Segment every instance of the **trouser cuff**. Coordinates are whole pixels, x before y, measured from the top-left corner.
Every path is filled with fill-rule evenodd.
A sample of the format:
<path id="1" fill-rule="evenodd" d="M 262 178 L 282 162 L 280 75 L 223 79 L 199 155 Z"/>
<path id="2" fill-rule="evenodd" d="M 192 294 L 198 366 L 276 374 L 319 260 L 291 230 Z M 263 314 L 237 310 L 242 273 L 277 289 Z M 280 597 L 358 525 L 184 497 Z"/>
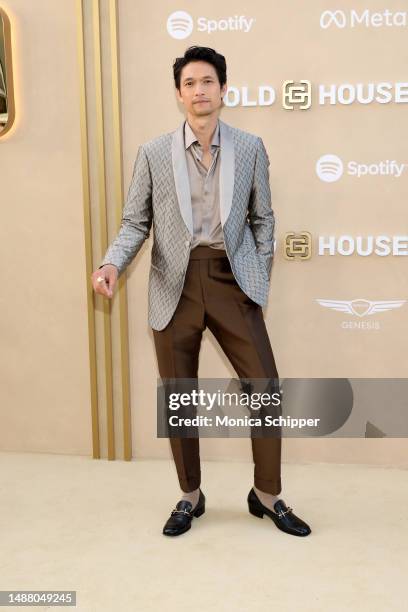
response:
<path id="1" fill-rule="evenodd" d="M 274 495 L 278 495 L 282 490 L 281 481 L 280 477 L 278 480 L 268 480 L 262 479 L 258 477 L 255 477 L 254 482 L 255 487 L 261 491 L 267 493 Z"/>

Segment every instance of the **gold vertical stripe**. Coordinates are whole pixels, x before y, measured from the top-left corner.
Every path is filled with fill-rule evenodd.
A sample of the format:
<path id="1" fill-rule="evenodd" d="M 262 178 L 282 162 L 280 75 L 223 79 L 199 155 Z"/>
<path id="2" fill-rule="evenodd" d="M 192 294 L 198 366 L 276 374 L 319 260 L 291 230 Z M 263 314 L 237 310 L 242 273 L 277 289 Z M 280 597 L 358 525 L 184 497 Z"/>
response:
<path id="1" fill-rule="evenodd" d="M 6 12 L 0 7 L 0 27 L 3 23 L 3 30 L 0 37 L 3 39 L 5 56 L 4 57 L 5 62 L 4 69 L 5 72 L 7 109 L 7 122 L 1 131 L 1 137 L 4 137 L 6 133 L 10 131 L 14 124 L 15 116 L 15 105 L 14 82 L 13 68 L 12 47 L 12 35 L 10 21 Z"/>
<path id="2" fill-rule="evenodd" d="M 109 0 L 110 39 L 111 51 L 112 96 L 113 126 L 113 142 L 115 194 L 115 218 L 118 227 L 122 218 L 123 195 L 122 170 L 121 112 L 119 68 L 118 29 L 117 0 Z M 119 280 L 120 337 L 121 363 L 122 412 L 124 460 L 132 460 L 131 428 L 130 392 L 129 371 L 128 314 L 126 280 L 126 272 Z"/>
<path id="3" fill-rule="evenodd" d="M 76 4 L 77 16 L 77 42 L 79 77 L 80 103 L 80 122 L 82 169 L 83 199 L 84 229 L 86 266 L 86 285 L 88 320 L 88 345 L 90 369 L 91 411 L 93 458 L 100 459 L 99 427 L 96 358 L 96 347 L 94 301 L 94 295 L 91 281 L 92 267 L 92 242 L 89 175 L 88 142 L 87 126 L 86 95 L 84 38 L 83 21 L 83 0 L 77 0 Z"/>
<path id="4" fill-rule="evenodd" d="M 108 246 L 107 223 L 106 196 L 105 157 L 102 82 L 101 50 L 100 35 L 100 11 L 99 0 L 93 0 L 93 15 L 94 61 L 96 108 L 97 165 L 98 173 L 98 189 L 100 220 L 100 239 L 102 252 L 106 252 Z M 114 421 L 113 400 L 112 357 L 111 328 L 111 300 L 107 298 L 101 298 L 103 302 L 104 351 L 105 361 L 105 375 L 106 405 L 108 448 L 108 459 L 115 459 Z"/>

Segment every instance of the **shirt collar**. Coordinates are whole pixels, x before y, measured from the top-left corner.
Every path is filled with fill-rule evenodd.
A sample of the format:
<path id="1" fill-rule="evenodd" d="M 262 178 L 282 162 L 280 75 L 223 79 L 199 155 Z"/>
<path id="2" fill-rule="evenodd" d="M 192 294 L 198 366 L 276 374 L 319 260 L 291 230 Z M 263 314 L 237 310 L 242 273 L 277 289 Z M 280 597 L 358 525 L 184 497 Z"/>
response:
<path id="1" fill-rule="evenodd" d="M 198 140 L 189 124 L 186 119 L 184 129 L 185 149 L 189 148 L 194 142 L 198 142 Z M 220 146 L 220 131 L 219 122 L 217 119 L 217 125 L 210 145 Z"/>

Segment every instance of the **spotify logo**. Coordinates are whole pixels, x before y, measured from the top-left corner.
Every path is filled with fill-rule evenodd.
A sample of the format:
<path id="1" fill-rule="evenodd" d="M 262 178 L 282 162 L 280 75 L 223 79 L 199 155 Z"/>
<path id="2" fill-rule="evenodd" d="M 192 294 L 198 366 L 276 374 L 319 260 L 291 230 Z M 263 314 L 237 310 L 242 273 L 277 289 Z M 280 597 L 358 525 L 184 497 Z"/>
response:
<path id="1" fill-rule="evenodd" d="M 316 173 L 320 180 L 330 183 L 339 180 L 345 172 L 349 177 L 355 177 L 359 179 L 364 179 L 364 177 L 382 176 L 389 177 L 393 179 L 399 179 L 408 167 L 408 163 L 401 163 L 396 160 L 381 160 L 377 162 L 367 163 L 363 163 L 353 160 L 347 162 L 345 171 L 343 168 L 343 162 L 338 156 L 331 154 L 320 157 L 316 164 Z"/>
<path id="2" fill-rule="evenodd" d="M 316 174 L 322 181 L 327 182 L 334 182 L 340 179 L 343 173 L 343 165 L 342 160 L 337 156 L 332 154 L 328 154 L 323 156 L 317 161 L 316 166 Z"/>
<path id="3" fill-rule="evenodd" d="M 187 38 L 192 33 L 193 27 L 193 19 L 187 12 L 183 11 L 176 11 L 169 16 L 167 20 L 167 30 L 170 36 L 174 38 L 179 40 Z"/>
<path id="4" fill-rule="evenodd" d="M 196 22 L 196 31 L 211 35 L 215 32 L 219 33 L 226 32 L 236 32 L 245 34 L 251 31 L 255 21 L 255 18 L 242 15 L 235 15 L 214 19 L 201 16 L 197 17 Z M 176 39 L 184 39 L 192 34 L 194 27 L 194 21 L 190 14 L 185 11 L 175 11 L 167 18 L 167 31 L 170 36 Z"/>

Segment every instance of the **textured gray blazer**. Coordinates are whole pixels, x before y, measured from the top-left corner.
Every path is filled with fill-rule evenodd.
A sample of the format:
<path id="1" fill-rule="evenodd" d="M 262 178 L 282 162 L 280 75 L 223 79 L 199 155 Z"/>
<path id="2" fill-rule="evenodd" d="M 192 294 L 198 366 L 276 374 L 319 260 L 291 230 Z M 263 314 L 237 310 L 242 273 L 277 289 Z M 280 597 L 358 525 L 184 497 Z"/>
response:
<path id="1" fill-rule="evenodd" d="M 108 249 L 100 266 L 110 263 L 118 267 L 120 276 L 136 255 L 153 227 L 153 239 L 148 295 L 148 323 L 155 331 L 164 329 L 174 313 L 182 292 L 189 258 L 193 232 L 193 223 L 190 190 L 183 135 L 184 121 L 175 131 L 160 136 L 140 146 L 137 155 L 119 232 Z M 254 301 L 264 307 L 267 301 L 273 254 L 274 217 L 271 205 L 271 195 L 269 183 L 269 159 L 261 138 L 220 121 L 220 215 L 226 251 L 236 280 L 243 291 Z"/>

